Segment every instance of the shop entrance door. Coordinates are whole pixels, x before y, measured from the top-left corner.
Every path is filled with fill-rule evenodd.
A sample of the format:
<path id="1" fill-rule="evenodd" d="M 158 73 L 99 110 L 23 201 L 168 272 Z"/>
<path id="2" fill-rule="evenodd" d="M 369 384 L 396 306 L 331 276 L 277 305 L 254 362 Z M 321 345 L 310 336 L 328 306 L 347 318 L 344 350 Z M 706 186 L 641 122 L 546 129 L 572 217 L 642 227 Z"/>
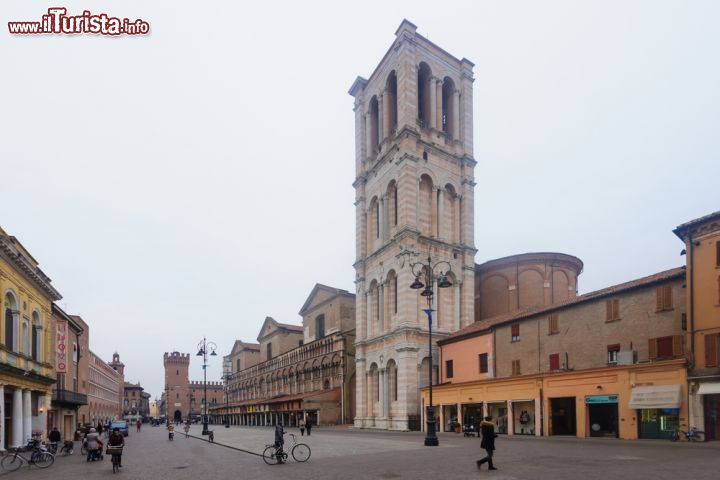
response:
<path id="1" fill-rule="evenodd" d="M 562 397 L 560 398 L 554 398 L 550 399 L 551 418 L 551 435 L 570 435 L 574 436 L 577 434 L 576 425 L 576 397 Z"/>
<path id="2" fill-rule="evenodd" d="M 589 431 L 591 437 L 613 437 L 618 438 L 618 425 L 617 421 L 618 413 L 617 404 L 604 403 L 588 405 L 589 421 L 590 430 Z"/>
<path id="3" fill-rule="evenodd" d="M 705 436 L 706 440 L 720 440 L 720 394 L 714 394 L 710 395 L 704 395 L 705 426 L 704 425 Z"/>

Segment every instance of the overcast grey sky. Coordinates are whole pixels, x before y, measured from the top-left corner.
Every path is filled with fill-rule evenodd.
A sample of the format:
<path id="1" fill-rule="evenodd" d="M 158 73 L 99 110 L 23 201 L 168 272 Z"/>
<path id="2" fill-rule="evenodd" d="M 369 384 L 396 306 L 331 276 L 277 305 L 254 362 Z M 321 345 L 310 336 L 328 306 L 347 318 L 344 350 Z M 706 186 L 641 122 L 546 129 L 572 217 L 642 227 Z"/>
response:
<path id="1" fill-rule="evenodd" d="M 582 293 L 680 265 L 682 244 L 670 232 L 677 224 L 720 209 L 720 3 L 709 1 L 582 1 L 210 2 L 78 1 L 50 2 L 4 0 L 0 9 L 0 225 L 26 245 L 64 297 L 59 305 L 91 324 L 91 349 L 108 360 L 116 349 L 126 365 L 126 380 L 140 381 L 155 398 L 163 389 L 162 354 L 174 349 L 193 354 L 204 334 L 219 345 L 219 354 L 227 354 L 235 338 L 254 342 L 266 314 L 286 323 L 300 323 L 297 313 L 316 282 L 354 291 L 354 117 L 348 89 L 356 75 L 368 76 L 394 39 L 393 33 L 404 17 L 416 24 L 419 32 L 456 56 L 475 62 L 476 262 L 527 251 L 558 251 L 579 256 L 586 264 L 578 285 Z M 147 20 L 153 32 L 148 37 L 10 36 L 6 21 L 39 19 L 50 5 Z M 219 356 L 208 373 L 214 381 L 222 374 Z M 201 379 L 202 369 L 193 356 L 190 378 Z"/>

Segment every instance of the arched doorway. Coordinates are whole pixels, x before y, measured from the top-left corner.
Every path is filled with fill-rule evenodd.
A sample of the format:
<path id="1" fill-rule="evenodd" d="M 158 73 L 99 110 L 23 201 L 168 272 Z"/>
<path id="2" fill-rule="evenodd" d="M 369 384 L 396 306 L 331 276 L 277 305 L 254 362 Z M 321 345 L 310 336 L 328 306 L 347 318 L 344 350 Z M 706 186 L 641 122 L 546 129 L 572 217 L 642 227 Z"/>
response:
<path id="1" fill-rule="evenodd" d="M 174 421 L 177 423 L 182 422 L 182 415 L 179 409 L 174 412 Z"/>

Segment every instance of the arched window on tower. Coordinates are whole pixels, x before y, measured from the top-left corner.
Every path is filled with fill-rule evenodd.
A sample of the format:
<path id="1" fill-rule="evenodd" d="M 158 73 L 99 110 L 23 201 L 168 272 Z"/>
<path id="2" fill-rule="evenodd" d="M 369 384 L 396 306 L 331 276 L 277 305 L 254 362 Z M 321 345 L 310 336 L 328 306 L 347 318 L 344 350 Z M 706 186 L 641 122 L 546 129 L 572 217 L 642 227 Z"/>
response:
<path id="1" fill-rule="evenodd" d="M 387 209 L 387 213 L 388 217 L 386 220 L 386 225 L 392 225 L 393 227 L 398 225 L 398 207 L 397 188 L 397 184 L 393 179 L 388 186 L 386 194 Z"/>
<path id="2" fill-rule="evenodd" d="M 369 143 L 371 150 L 368 154 L 372 156 L 379 152 L 379 107 L 377 97 L 373 96 L 370 101 L 368 110 L 369 118 L 369 129 L 368 133 L 369 137 Z"/>
<path id="3" fill-rule="evenodd" d="M 418 68 L 417 88 L 418 96 L 418 119 L 421 127 L 425 128 L 430 126 L 431 102 L 430 103 L 431 97 L 430 90 L 432 87 L 431 78 L 432 80 L 432 73 L 430 68 L 426 63 L 421 62 Z"/>
<path id="4" fill-rule="evenodd" d="M 419 188 L 419 196 L 418 227 L 422 235 L 431 236 L 434 229 L 432 228 L 433 224 L 432 220 L 433 192 L 433 183 L 431 178 L 427 175 L 422 175 L 420 179 Z"/>
<path id="5" fill-rule="evenodd" d="M 456 111 L 459 105 L 456 100 L 457 95 L 454 81 L 450 77 L 445 77 L 443 81 L 442 92 L 442 130 L 452 138 L 458 138 L 458 125 L 456 125 L 459 112 Z"/>
<path id="6" fill-rule="evenodd" d="M 387 118 L 384 118 L 384 124 L 389 136 L 395 133 L 397 129 L 397 79 L 396 72 L 393 70 L 388 77 L 386 84 L 385 97 L 383 102 Z"/>
<path id="7" fill-rule="evenodd" d="M 444 210 L 445 224 L 443 229 L 444 235 L 451 243 L 459 243 L 459 198 L 453 185 L 448 184 L 445 186 L 444 197 Z"/>

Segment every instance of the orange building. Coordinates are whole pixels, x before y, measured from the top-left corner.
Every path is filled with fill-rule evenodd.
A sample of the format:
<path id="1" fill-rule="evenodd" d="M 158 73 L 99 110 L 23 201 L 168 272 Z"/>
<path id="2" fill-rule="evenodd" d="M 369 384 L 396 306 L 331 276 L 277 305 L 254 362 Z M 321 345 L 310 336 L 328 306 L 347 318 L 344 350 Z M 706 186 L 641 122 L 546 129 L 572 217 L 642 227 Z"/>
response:
<path id="1" fill-rule="evenodd" d="M 688 345 L 692 360 L 689 377 L 690 383 L 690 425 L 704 431 L 707 440 L 720 440 L 720 211 L 691 221 L 677 227 L 674 232 L 684 243 L 687 262 L 687 283 L 688 309 L 687 326 L 689 333 Z"/>
<path id="2" fill-rule="evenodd" d="M 439 431 L 450 432 L 466 427 L 477 427 L 482 416 L 493 416 L 498 433 L 513 435 L 568 435 L 582 437 L 599 436 L 629 439 L 646 438 L 665 438 L 688 418 L 687 381 L 684 340 L 685 310 L 685 269 L 677 268 L 579 296 L 568 295 L 564 300 L 525 308 L 479 321 L 439 341 L 440 351 L 440 384 L 433 387 L 433 404 L 438 406 Z M 429 391 L 426 387 L 422 394 L 422 405 L 428 405 Z"/>

